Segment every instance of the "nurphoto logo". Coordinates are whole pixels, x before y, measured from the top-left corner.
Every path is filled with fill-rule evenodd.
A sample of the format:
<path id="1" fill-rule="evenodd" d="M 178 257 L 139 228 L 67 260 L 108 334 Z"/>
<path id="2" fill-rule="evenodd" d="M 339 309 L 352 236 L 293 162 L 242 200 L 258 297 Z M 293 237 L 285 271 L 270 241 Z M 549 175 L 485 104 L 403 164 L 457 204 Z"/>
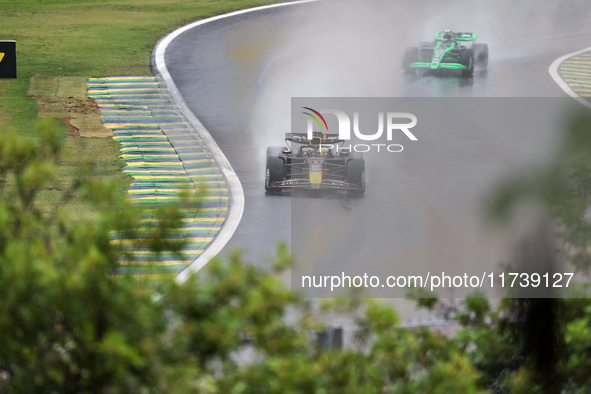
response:
<path id="1" fill-rule="evenodd" d="M 384 112 L 378 112 L 378 130 L 372 133 L 363 133 L 360 129 L 360 117 L 358 112 L 353 112 L 353 123 L 346 112 L 336 109 L 324 109 L 318 110 L 308 107 L 301 107 L 307 111 L 302 112 L 309 117 L 307 124 L 307 137 L 311 140 L 313 136 L 315 122 L 320 128 L 320 132 L 329 133 L 328 123 L 322 114 L 331 114 L 335 116 L 338 123 L 338 133 L 339 139 L 344 141 L 351 140 L 351 129 L 356 138 L 363 141 L 374 141 L 383 140 L 384 130 L 385 128 L 385 138 L 387 142 L 391 142 L 397 136 L 403 134 L 411 141 L 418 141 L 417 137 L 409 130 L 417 125 L 417 118 L 414 114 L 403 112 L 387 112 L 384 117 Z M 375 150 L 379 152 L 383 150 L 390 152 L 401 152 L 403 148 L 402 144 L 371 143 L 373 144 L 357 144 L 346 147 L 336 147 L 332 145 L 327 147 L 359 152 L 367 152 L 371 150 Z"/>

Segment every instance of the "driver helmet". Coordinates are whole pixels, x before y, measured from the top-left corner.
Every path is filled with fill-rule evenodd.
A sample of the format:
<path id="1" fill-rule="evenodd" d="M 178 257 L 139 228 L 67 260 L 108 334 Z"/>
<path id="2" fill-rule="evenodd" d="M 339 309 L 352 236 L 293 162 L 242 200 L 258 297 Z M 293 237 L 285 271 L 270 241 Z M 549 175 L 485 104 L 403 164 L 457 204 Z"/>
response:
<path id="1" fill-rule="evenodd" d="M 314 146 L 315 147 L 317 147 L 322 144 L 323 139 L 322 138 L 322 133 L 320 132 L 313 132 L 313 136 L 311 140 L 310 139 L 310 144 Z"/>

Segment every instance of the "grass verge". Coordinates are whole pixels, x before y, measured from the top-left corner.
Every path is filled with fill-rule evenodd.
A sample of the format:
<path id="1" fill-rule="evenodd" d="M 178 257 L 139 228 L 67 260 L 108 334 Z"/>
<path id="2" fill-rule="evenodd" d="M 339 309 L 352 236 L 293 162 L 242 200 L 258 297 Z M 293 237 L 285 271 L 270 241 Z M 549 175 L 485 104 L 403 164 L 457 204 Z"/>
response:
<path id="1" fill-rule="evenodd" d="M 124 197 L 130 181 L 120 170 L 122 164 L 118 158 L 119 145 L 110 138 L 81 138 L 72 133 L 72 125 L 79 129 L 81 136 L 103 136 L 91 130 L 93 126 L 76 119 L 77 124 L 68 124 L 70 116 L 62 116 L 64 110 L 87 105 L 78 101 L 82 81 L 87 77 L 123 75 L 150 75 L 150 54 L 158 40 L 168 32 L 191 21 L 214 15 L 273 2 L 268 0 L 80 0 L 54 0 L 50 1 L 28 0 L 0 0 L 0 40 L 17 40 L 18 79 L 0 79 L 0 134 L 13 130 L 32 138 L 36 138 L 38 117 L 55 117 L 65 119 L 60 125 L 67 135 L 65 159 L 60 168 L 57 185 L 67 185 L 73 177 L 77 168 L 90 157 L 98 170 L 97 175 L 114 180 L 117 193 Z M 42 205 L 58 204 L 62 187 L 55 187 L 46 191 L 40 196 Z M 75 198 L 69 204 L 74 218 L 85 218 L 93 216 L 85 211 Z M 96 115 L 96 110 L 89 107 L 87 113 Z"/>

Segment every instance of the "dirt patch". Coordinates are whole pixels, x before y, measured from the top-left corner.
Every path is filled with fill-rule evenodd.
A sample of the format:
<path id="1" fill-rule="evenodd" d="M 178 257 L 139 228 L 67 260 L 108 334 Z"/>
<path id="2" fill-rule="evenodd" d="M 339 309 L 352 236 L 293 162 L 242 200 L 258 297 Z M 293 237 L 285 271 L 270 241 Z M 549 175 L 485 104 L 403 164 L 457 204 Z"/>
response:
<path id="1" fill-rule="evenodd" d="M 102 123 L 98 106 L 94 100 L 87 97 L 87 77 L 70 77 L 36 75 L 31 78 L 28 96 L 36 99 L 39 119 L 51 117 L 60 119 L 67 123 L 70 128 L 72 136 L 103 138 L 108 138 L 112 136 L 112 130 L 105 127 Z"/>
<path id="2" fill-rule="evenodd" d="M 71 124 L 71 120 L 74 118 L 58 118 L 61 120 L 65 122 L 68 126 L 70 130 L 70 132 L 67 132 L 68 135 L 74 137 L 80 137 L 80 133 L 79 129 Z"/>

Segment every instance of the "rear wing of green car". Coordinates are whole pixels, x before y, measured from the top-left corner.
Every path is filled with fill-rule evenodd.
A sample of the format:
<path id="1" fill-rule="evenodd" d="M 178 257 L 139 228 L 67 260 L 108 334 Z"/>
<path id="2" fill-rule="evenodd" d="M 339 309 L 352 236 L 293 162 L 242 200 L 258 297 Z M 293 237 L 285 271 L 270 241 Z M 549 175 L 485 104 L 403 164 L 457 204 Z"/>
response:
<path id="1" fill-rule="evenodd" d="M 466 41 L 472 41 L 476 40 L 477 35 L 476 33 L 460 32 L 453 32 L 443 31 L 441 32 L 436 32 L 434 36 L 435 40 L 443 40 L 443 35 L 446 34 L 452 35 L 451 36 L 453 40 Z"/>

